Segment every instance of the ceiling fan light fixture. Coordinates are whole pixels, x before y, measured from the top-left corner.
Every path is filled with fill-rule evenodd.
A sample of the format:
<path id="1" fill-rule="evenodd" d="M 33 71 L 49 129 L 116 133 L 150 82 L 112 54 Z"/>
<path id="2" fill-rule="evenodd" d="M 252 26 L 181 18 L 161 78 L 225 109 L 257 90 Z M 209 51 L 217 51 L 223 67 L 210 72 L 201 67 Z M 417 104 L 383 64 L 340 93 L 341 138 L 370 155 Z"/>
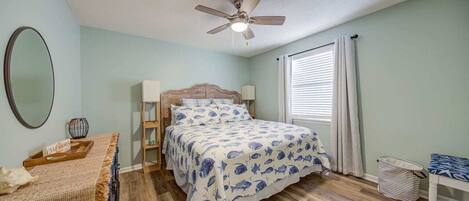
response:
<path id="1" fill-rule="evenodd" d="M 229 20 L 229 23 L 224 24 L 208 31 L 207 34 L 216 34 L 229 28 L 230 27 L 233 31 L 241 33 L 246 40 L 249 40 L 255 37 L 253 30 L 249 27 L 252 25 L 283 25 L 285 21 L 286 16 L 259 16 L 249 17 L 250 13 L 254 10 L 261 0 L 229 0 L 233 3 L 237 10 L 237 12 L 232 15 L 226 13 L 212 8 L 201 5 L 196 5 L 195 9 L 202 12 Z"/>
<path id="2" fill-rule="evenodd" d="M 248 22 L 247 24 L 246 20 L 240 18 L 236 18 L 231 21 L 231 25 L 230 26 L 233 31 L 238 32 L 244 32 L 248 27 Z"/>
<path id="3" fill-rule="evenodd" d="M 243 32 L 248 28 L 248 24 L 243 22 L 236 22 L 231 24 L 231 29 L 236 32 Z"/>

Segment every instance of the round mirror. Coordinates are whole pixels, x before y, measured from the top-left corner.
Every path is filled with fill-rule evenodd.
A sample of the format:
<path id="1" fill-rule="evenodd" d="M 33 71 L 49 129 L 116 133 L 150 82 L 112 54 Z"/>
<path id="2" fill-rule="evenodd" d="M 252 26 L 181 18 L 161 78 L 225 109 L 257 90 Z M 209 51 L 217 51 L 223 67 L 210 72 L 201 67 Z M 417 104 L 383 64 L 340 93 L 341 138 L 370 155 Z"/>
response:
<path id="1" fill-rule="evenodd" d="M 10 106 L 15 116 L 25 127 L 32 128 L 37 128 L 43 125 L 47 120 L 50 114 L 52 108 L 54 97 L 54 75 L 52 62 L 48 48 L 43 38 L 38 31 L 30 27 L 20 27 L 14 32 L 9 41 L 7 47 L 4 64 L 4 75 L 5 87 Z"/>

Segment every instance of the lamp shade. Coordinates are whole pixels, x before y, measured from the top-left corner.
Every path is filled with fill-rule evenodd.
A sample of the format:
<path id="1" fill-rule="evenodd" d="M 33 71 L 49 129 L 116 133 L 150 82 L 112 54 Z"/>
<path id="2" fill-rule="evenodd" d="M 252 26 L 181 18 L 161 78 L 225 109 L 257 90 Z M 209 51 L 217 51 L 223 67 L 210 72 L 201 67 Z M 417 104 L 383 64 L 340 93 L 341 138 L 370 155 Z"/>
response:
<path id="1" fill-rule="evenodd" d="M 145 102 L 159 102 L 160 100 L 160 81 L 148 80 L 144 80 L 142 83 L 142 101 Z"/>
<path id="2" fill-rule="evenodd" d="M 241 91 L 241 99 L 244 100 L 255 100 L 255 86 L 251 85 L 244 85 L 246 86 L 242 86 Z"/>

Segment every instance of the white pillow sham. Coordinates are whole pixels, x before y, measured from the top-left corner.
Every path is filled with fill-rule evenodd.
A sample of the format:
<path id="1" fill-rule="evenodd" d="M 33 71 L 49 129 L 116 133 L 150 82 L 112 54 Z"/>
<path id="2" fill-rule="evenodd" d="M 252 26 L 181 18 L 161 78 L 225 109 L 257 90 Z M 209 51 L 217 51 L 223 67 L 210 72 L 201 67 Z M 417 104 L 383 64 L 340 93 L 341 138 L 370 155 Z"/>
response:
<path id="1" fill-rule="evenodd" d="M 252 118 L 247 110 L 246 106 L 243 104 L 219 104 L 218 106 L 217 104 L 219 111 L 220 109 L 220 118 L 221 122 L 232 122 L 237 121 L 252 120 Z"/>
<path id="2" fill-rule="evenodd" d="M 209 106 L 211 104 L 212 100 L 210 99 L 188 99 L 184 98 L 181 100 L 182 106 L 192 107 L 197 106 L 197 107 L 204 106 Z"/>
<path id="3" fill-rule="evenodd" d="M 234 104 L 234 100 L 232 99 L 212 99 L 212 104 L 218 104 L 216 105 L 223 104 Z"/>
<path id="4" fill-rule="evenodd" d="M 171 108 L 172 114 L 172 125 L 192 126 L 203 125 L 215 124 L 220 122 L 220 117 L 218 108 L 214 105 L 204 106 L 197 107 L 199 106 L 192 107 L 182 106 L 173 106 L 173 104 Z"/>

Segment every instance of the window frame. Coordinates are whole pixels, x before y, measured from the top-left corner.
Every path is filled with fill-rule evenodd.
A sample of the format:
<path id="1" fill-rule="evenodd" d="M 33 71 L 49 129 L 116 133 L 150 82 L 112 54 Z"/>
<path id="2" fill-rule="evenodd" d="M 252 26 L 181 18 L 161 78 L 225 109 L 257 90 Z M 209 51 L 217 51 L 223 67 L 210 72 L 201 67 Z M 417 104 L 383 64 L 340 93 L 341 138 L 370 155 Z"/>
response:
<path id="1" fill-rule="evenodd" d="M 334 44 L 329 44 L 309 51 L 294 55 L 289 58 L 290 62 L 288 90 L 288 111 L 289 115 L 293 121 L 296 120 L 310 122 L 328 124 L 332 123 L 331 122 L 333 110 L 332 105 L 333 105 L 334 73 L 335 75 L 334 62 L 334 57 L 335 53 Z M 304 115 L 293 114 L 293 86 L 292 87 L 293 76 L 294 60 L 298 60 L 304 58 L 323 53 L 327 52 L 332 51 L 332 59 L 331 57 L 332 62 L 333 74 L 331 82 L 332 87 L 331 88 L 332 94 L 331 106 L 331 110 L 329 118 L 324 118 L 324 116 Z"/>

